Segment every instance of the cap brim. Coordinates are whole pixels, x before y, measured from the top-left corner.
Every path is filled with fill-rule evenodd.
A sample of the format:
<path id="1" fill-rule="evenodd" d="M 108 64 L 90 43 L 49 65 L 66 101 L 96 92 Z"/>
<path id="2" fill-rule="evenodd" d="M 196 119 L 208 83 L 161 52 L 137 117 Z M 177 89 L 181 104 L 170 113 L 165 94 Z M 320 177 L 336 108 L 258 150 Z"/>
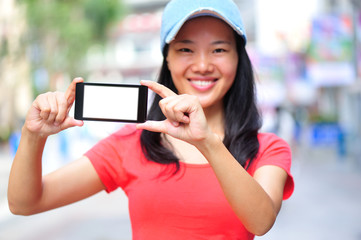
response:
<path id="1" fill-rule="evenodd" d="M 168 44 L 173 41 L 180 30 L 184 23 L 191 19 L 203 16 L 209 16 L 217 18 L 222 20 L 228 24 L 235 31 L 241 36 L 245 39 L 245 33 L 229 20 L 221 14 L 213 10 L 209 9 L 196 9 L 198 10 L 194 11 L 187 15 L 180 21 L 176 24 L 168 34 L 164 42 Z"/>

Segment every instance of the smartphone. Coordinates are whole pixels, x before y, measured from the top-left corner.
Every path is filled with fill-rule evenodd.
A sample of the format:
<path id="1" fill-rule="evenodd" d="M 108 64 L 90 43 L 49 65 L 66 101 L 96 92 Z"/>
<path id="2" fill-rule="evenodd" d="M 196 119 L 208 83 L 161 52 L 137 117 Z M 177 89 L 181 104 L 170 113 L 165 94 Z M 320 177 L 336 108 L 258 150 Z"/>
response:
<path id="1" fill-rule="evenodd" d="M 146 121 L 148 96 L 148 90 L 147 86 L 127 84 L 115 84 L 93 83 L 83 83 L 76 83 L 76 92 L 75 101 L 74 118 L 80 120 L 102 121 L 119 122 L 124 122 L 141 123 Z"/>

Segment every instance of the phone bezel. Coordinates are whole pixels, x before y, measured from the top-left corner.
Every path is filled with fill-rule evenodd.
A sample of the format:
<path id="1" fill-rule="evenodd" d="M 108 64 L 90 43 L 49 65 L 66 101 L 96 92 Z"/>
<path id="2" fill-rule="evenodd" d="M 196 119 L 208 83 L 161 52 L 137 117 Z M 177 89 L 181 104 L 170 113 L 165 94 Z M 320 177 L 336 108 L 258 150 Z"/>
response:
<path id="1" fill-rule="evenodd" d="M 133 84 L 124 84 L 102 83 L 92 83 L 82 82 L 76 84 L 75 104 L 74 113 L 74 118 L 78 120 L 95 121 L 118 122 L 138 123 L 142 123 L 146 121 L 147 115 L 148 90 L 149 89 L 145 86 Z M 84 95 L 84 85 L 90 85 L 102 87 L 111 87 L 134 88 L 138 88 L 138 105 L 137 118 L 136 120 L 122 119 L 101 118 L 83 117 Z"/>

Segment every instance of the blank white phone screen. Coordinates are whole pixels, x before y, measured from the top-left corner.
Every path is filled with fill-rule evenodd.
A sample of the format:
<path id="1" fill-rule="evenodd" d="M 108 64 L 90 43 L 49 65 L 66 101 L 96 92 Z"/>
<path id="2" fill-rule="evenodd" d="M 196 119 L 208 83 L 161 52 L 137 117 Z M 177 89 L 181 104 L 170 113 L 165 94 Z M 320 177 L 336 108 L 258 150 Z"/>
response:
<path id="1" fill-rule="evenodd" d="M 137 120 L 139 88 L 125 87 L 102 86 L 88 85 L 84 85 L 83 113 L 84 118 L 116 119 L 129 120 Z"/>

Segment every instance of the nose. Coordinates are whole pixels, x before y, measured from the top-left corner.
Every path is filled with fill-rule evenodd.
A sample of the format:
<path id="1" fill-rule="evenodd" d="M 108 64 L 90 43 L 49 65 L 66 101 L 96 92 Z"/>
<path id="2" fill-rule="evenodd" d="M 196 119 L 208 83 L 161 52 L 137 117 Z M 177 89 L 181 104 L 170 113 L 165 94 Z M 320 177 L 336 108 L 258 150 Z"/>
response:
<path id="1" fill-rule="evenodd" d="M 214 70 L 214 66 L 210 58 L 204 53 L 200 53 L 195 56 L 194 61 L 192 65 L 192 71 L 197 73 L 204 74 L 212 72 Z"/>

